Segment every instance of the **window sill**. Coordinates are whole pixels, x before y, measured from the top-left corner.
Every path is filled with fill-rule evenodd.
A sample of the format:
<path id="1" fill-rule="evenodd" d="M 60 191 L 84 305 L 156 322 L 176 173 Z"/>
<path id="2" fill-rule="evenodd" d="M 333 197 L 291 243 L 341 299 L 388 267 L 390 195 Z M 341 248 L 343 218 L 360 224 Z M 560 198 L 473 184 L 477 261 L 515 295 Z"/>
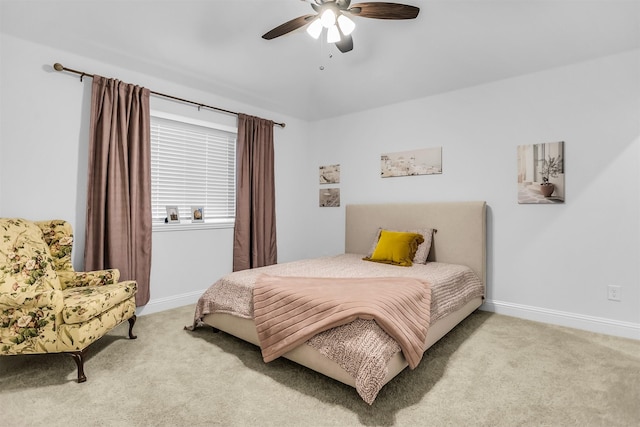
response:
<path id="1" fill-rule="evenodd" d="M 186 221 L 185 222 L 175 223 L 152 223 L 152 232 L 164 232 L 187 231 L 210 229 L 225 229 L 234 228 L 234 221 L 225 221 L 199 222 L 195 223 Z"/>

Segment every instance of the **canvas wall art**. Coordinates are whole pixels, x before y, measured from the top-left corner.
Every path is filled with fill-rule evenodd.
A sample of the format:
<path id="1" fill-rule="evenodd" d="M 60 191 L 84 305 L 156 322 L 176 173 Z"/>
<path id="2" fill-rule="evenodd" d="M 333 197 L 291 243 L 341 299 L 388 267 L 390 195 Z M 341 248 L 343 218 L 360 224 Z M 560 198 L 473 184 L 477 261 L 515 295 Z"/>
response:
<path id="1" fill-rule="evenodd" d="M 518 204 L 542 204 L 563 203 L 565 199 L 564 142 L 558 142 L 523 145 L 517 147 L 518 156 Z"/>
<path id="2" fill-rule="evenodd" d="M 319 207 L 340 207 L 340 188 L 323 188 L 319 190 Z"/>
<path id="3" fill-rule="evenodd" d="M 319 184 L 334 184 L 340 182 L 340 164 L 335 164 L 337 165 L 333 165 L 321 166 L 319 168 Z"/>
<path id="4" fill-rule="evenodd" d="M 408 151 L 391 153 L 386 153 L 381 155 L 381 178 L 393 177 L 423 175 L 438 174 L 442 174 L 442 147 L 420 149 Z"/>

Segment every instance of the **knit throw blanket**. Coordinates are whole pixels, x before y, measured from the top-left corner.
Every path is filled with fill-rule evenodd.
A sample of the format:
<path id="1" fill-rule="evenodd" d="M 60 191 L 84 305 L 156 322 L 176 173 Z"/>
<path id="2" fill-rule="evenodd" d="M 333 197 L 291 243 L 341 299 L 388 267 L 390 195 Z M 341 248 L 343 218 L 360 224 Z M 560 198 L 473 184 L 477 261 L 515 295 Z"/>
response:
<path id="1" fill-rule="evenodd" d="M 253 294 L 254 318 L 264 361 L 272 361 L 321 332 L 352 322 L 357 319 L 373 320 L 398 343 L 410 367 L 415 369 L 422 357 L 430 319 L 431 293 L 429 283 L 415 278 L 398 277 L 343 278 L 284 277 L 263 274 L 257 278 Z"/>

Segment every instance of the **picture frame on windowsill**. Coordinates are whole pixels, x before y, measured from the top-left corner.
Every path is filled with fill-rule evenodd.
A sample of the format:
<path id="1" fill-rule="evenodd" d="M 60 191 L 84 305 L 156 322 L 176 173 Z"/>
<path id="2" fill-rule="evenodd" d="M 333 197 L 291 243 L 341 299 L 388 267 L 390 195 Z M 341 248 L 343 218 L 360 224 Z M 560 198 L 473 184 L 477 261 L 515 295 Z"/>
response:
<path id="1" fill-rule="evenodd" d="M 201 206 L 191 206 L 191 222 L 194 223 L 200 223 L 204 222 L 204 208 Z"/>
<path id="2" fill-rule="evenodd" d="M 180 223 L 180 219 L 178 206 L 172 206 L 166 206 L 167 218 L 166 216 L 165 223 L 174 224 Z"/>

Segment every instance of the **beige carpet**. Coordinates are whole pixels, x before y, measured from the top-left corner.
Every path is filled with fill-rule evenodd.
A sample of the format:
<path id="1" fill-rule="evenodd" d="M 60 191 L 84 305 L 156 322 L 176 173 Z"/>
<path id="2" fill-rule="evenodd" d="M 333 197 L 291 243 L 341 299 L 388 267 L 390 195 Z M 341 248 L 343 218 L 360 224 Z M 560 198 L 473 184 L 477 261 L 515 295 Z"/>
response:
<path id="1" fill-rule="evenodd" d="M 541 324 L 484 312 L 476 312 L 427 352 L 415 371 L 406 370 L 384 387 L 372 407 L 365 404 L 353 389 L 285 360 L 264 364 L 256 347 L 222 333 L 214 334 L 207 327 L 191 332 L 182 329 L 192 321 L 193 305 L 139 318 L 135 329 L 139 338 L 133 342 L 126 338 L 127 324 L 122 325 L 94 345 L 85 366 L 88 382 L 77 385 L 75 364 L 69 356 L 60 355 L 0 357 L 0 426 L 341 426 L 640 426 L 640 341 L 628 340 Z"/>

